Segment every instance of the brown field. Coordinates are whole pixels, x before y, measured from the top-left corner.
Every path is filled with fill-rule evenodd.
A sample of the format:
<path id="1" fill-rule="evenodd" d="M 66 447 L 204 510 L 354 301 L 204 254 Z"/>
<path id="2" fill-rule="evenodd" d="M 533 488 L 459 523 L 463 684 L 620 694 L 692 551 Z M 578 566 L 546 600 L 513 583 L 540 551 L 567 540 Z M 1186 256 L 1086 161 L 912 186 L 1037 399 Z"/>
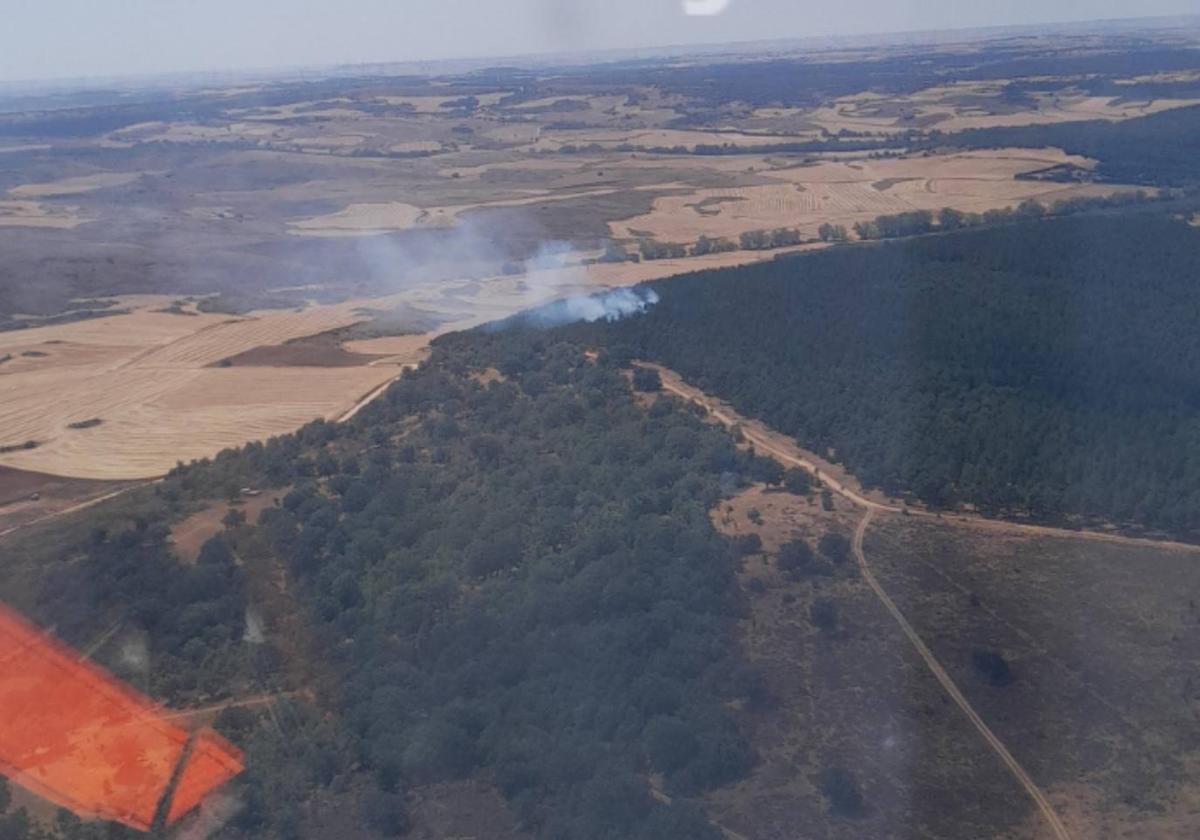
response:
<path id="1" fill-rule="evenodd" d="M 430 338 L 426 333 L 417 335 L 391 336 L 345 341 L 341 346 L 351 353 L 370 356 L 399 364 L 417 364 L 427 356 Z"/>
<path id="2" fill-rule="evenodd" d="M 207 314 L 188 318 L 152 311 L 153 304 L 125 315 L 0 334 L 0 347 L 14 354 L 35 348 L 46 356 L 19 359 L 20 365 L 0 372 L 0 439 L 5 445 L 37 440 L 38 448 L 5 454 L 4 465 L 84 478 L 125 479 L 159 476 L 176 462 L 212 455 L 219 449 L 290 430 L 317 417 L 337 416 L 361 395 L 397 374 L 396 366 L 312 367 L 210 367 L 228 356 L 349 325 L 362 319 L 352 313 L 362 302 L 312 307 L 299 311 L 266 311 L 246 318 Z M 68 423 L 99 417 L 104 423 L 89 429 L 67 429 Z"/>
<path id="3" fill-rule="evenodd" d="M 119 301 L 130 313 L 0 334 L 0 352 L 15 356 L 0 369 L 0 446 L 37 442 L 38 447 L 0 454 L 0 466 L 87 479 L 126 480 L 158 477 L 180 462 L 211 456 L 222 449 L 288 432 L 316 418 L 343 418 L 403 370 L 424 358 L 430 340 L 450 330 L 470 328 L 559 298 L 671 276 L 682 272 L 742 264 L 772 258 L 776 252 L 731 252 L 693 258 L 636 263 L 582 265 L 577 253 L 558 266 L 478 281 L 431 282 L 387 298 L 355 299 L 332 305 L 310 305 L 298 310 L 264 310 L 244 316 L 205 314 L 185 317 L 158 311 L 173 300 L 162 296 L 130 296 Z M 444 320 L 440 326 L 422 334 L 332 341 L 324 334 L 366 320 L 365 309 L 387 310 L 403 303 Z M 95 418 L 103 420 L 99 426 L 73 430 L 67 425 Z M 20 355 L 31 350 L 45 355 L 30 357 Z"/>
<path id="4" fill-rule="evenodd" d="M 108 172 L 68 178 L 48 182 L 25 184 L 8 190 L 9 195 L 18 198 L 38 198 L 80 194 L 108 187 L 124 185 L 137 179 L 144 173 L 138 172 Z"/>
<path id="5" fill-rule="evenodd" d="M 266 345 L 253 348 L 221 360 L 214 366 L 221 367 L 352 367 L 375 364 L 389 358 L 385 355 L 360 353 L 347 350 L 334 334 L 325 334 L 292 340 L 282 344 Z"/>
<path id="6" fill-rule="evenodd" d="M 1006 126 L 1052 124 L 1075 121 L 1102 119 L 1116 121 L 1144 116 L 1166 110 L 1198 104 L 1200 99 L 1176 99 L 1126 100 L 1103 96 L 1091 96 L 1071 90 L 1035 96 L 1035 107 L 1016 107 L 1002 101 L 1003 83 L 971 82 L 934 87 L 906 96 L 886 96 L 879 94 L 861 94 L 843 98 L 811 111 L 792 109 L 760 109 L 755 115 L 776 119 L 788 117 L 801 120 L 832 134 L 845 130 L 878 134 L 898 133 L 914 128 L 934 128 L 945 131 Z"/>
<path id="7" fill-rule="evenodd" d="M 624 130 L 558 130 L 542 133 L 532 145 L 533 149 L 555 151 L 566 145 L 586 146 L 594 144 L 608 148 L 626 144 L 641 148 L 672 147 L 681 146 L 691 151 L 698 145 L 728 145 L 752 147 L 818 138 L 818 132 L 778 134 L 765 132 L 761 133 L 750 133 L 743 131 L 717 131 L 670 129 L 628 131 Z"/>
<path id="8" fill-rule="evenodd" d="M 535 205 L 541 206 L 578 199 L 613 195 L 624 190 L 618 188 L 602 188 L 578 191 L 564 191 L 532 190 L 534 194 L 479 202 L 423 208 L 396 202 L 384 204 L 353 204 L 334 214 L 291 222 L 292 233 L 314 236 L 365 236 L 420 227 L 448 227 L 457 224 L 465 213 L 480 210 L 521 207 Z M 632 186 L 631 190 L 653 192 L 678 188 L 683 184 L 659 184 L 655 185 Z"/>
<path id="9" fill-rule="evenodd" d="M 1014 178 L 1017 174 L 1067 162 L 1086 167 L 1088 161 L 1051 149 L 1042 151 L 1010 149 L 959 154 L 851 161 L 826 161 L 809 166 L 770 170 L 758 173 L 776 183 L 744 187 L 696 190 L 690 194 L 658 197 L 650 213 L 611 223 L 612 234 L 620 238 L 636 238 L 639 231 L 651 233 L 657 240 L 694 242 L 700 235 L 735 238 L 745 231 L 794 226 L 811 238 L 823 221 L 850 225 L 882 215 L 915 210 L 936 211 L 944 207 L 976 212 L 1013 206 L 1028 198 L 1047 204 L 1067 198 L 1106 195 L 1128 188 L 1091 184 L 1071 185 Z"/>
<path id="10" fill-rule="evenodd" d="M 0 538 L 31 526 L 102 503 L 143 485 L 142 481 L 99 481 L 63 477 L 2 467 L 0 471 L 0 491 L 6 494 L 0 502 Z"/>
<path id="11" fill-rule="evenodd" d="M 400 202 L 352 204 L 337 213 L 289 222 L 290 233 L 312 236 L 345 236 L 372 235 L 391 230 L 403 230 L 414 226 L 426 214 L 421 208 Z"/>
<path id="12" fill-rule="evenodd" d="M 47 204 L 35 201 L 17 200 L 0 200 L 0 226 L 70 230 L 93 220 L 79 213 L 80 208 L 76 206 L 55 204 Z"/>

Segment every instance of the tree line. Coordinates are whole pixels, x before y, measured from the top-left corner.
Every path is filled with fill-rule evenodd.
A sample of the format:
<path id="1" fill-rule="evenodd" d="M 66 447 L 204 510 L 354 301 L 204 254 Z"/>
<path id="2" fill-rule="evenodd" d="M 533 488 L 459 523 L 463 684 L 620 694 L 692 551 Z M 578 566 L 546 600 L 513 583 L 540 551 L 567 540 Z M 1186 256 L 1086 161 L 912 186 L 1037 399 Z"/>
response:
<path id="1" fill-rule="evenodd" d="M 644 316 L 612 324 L 568 327 L 567 334 L 665 364 L 751 415 L 758 416 L 824 455 L 830 451 L 869 485 L 945 508 L 969 502 L 991 512 L 1062 521 L 1093 517 L 1190 536 L 1200 529 L 1200 344 L 1193 321 L 1200 308 L 1200 230 L 1156 213 L 1030 220 L 932 237 L 776 259 L 770 263 L 703 272 L 655 286 L 662 301 Z"/>

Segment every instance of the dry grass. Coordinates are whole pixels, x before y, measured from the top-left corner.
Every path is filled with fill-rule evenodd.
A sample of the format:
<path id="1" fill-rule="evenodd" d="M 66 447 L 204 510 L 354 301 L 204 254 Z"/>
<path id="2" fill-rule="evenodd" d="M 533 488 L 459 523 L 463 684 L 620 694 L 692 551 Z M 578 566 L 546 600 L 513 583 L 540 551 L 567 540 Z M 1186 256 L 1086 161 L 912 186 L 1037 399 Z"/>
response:
<path id="1" fill-rule="evenodd" d="M 0 352 L 15 356 L 0 372 L 0 446 L 37 440 L 38 448 L 5 453 L 0 462 L 6 466 L 80 478 L 131 479 L 161 476 L 178 462 L 212 456 L 219 450 L 291 431 L 318 417 L 339 418 L 409 365 L 420 362 L 431 339 L 447 331 L 478 325 L 566 295 L 582 294 L 704 268 L 721 267 L 770 258 L 772 254 L 735 252 L 694 259 L 584 266 L 577 255 L 562 266 L 511 276 L 457 283 L 432 281 L 387 298 L 354 300 L 295 311 L 264 311 L 245 316 L 205 314 L 187 317 L 153 311 L 172 302 L 167 296 L 130 296 L 119 301 L 131 313 L 0 334 Z M 404 304 L 445 319 L 440 328 L 422 335 L 347 341 L 346 350 L 378 357 L 357 367 L 218 367 L 221 360 L 258 347 L 280 345 L 297 338 L 325 333 L 361 321 L 363 308 L 388 310 Z M 69 429 L 68 424 L 99 417 L 103 424 L 87 429 Z M 27 350 L 46 355 L 25 357 Z"/>
<path id="2" fill-rule="evenodd" d="M 364 301 L 306 308 L 301 311 L 267 311 L 244 317 L 201 315 L 187 318 L 151 311 L 164 303 L 162 299 L 126 315 L 0 334 L 0 347 L 18 356 L 0 377 L 0 445 L 36 440 L 39 448 L 10 453 L 3 458 L 6 465 L 77 477 L 111 479 L 159 476 L 180 460 L 207 457 L 224 448 L 287 432 L 317 417 L 337 417 L 361 396 L 396 375 L 396 366 L 322 367 L 210 367 L 230 355 L 353 324 L 362 318 L 354 312 Z M 97 417 L 104 421 L 97 427 L 67 430 L 68 424 Z M 19 356 L 32 348 L 47 355 L 34 358 Z"/>
<path id="3" fill-rule="evenodd" d="M 816 132 L 801 134 L 750 133 L 739 131 L 698 131 L 679 129 L 624 130 L 618 129 L 588 129 L 584 130 L 560 130 L 543 132 L 532 146 L 537 149 L 557 150 L 567 145 L 581 146 L 595 144 L 609 149 L 625 144 L 646 148 L 681 146 L 691 151 L 698 145 L 713 145 L 758 146 L 776 143 L 785 143 L 817 138 Z"/>
<path id="4" fill-rule="evenodd" d="M 232 504 L 227 502 L 216 503 L 187 517 L 173 526 L 170 531 L 171 542 L 177 555 L 187 563 L 193 563 L 197 558 L 205 542 L 222 531 L 224 517 L 232 510 L 238 510 L 244 514 L 247 523 L 254 524 L 263 510 L 272 506 L 286 494 L 289 488 L 260 493 Z"/>
<path id="5" fill-rule="evenodd" d="M 80 213 L 80 207 L 73 206 L 44 204 L 36 201 L 20 200 L 6 201 L 0 200 L 0 226 L 28 227 L 69 230 L 94 220 Z"/>
<path id="6" fill-rule="evenodd" d="M 650 213 L 610 223 L 614 236 L 635 239 L 640 231 L 652 233 L 657 240 L 691 242 L 701 236 L 734 238 L 746 231 L 778 227 L 795 227 L 811 238 L 824 221 L 849 225 L 882 215 L 914 210 L 937 210 L 947 207 L 976 212 L 1012 206 L 1029 198 L 1047 203 L 1072 197 L 1106 195 L 1124 188 L 1116 186 L 1074 185 L 1015 179 L 1016 174 L 1066 162 L 1087 166 L 1091 162 L 1052 150 L 1003 150 L 876 160 L 824 161 L 815 165 L 759 172 L 777 183 L 733 188 L 696 190 L 690 194 L 657 197 Z"/>
<path id="7" fill-rule="evenodd" d="M 35 198 L 80 194 L 108 187 L 119 186 L 132 182 L 147 173 L 137 172 L 110 172 L 66 178 L 47 182 L 31 183 L 12 188 L 8 191 L 9 195 L 18 198 Z"/>
<path id="8" fill-rule="evenodd" d="M 1074 837 L 1169 840 L 1194 834 L 1199 796 L 1200 749 L 1192 736 L 1200 706 L 1191 664 L 1200 649 L 1195 591 L 1199 580 L 1192 557 L 1149 544 L 1117 545 L 1065 536 L 1031 537 L 1016 532 L 980 534 L 926 520 L 891 518 L 878 520 L 867 534 L 865 549 L 879 578 L 983 716 L 1045 790 Z M 981 677 L 970 664 L 973 650 L 998 650 L 1012 667 L 1012 683 L 997 687 Z M 1031 818 L 1016 833 L 1016 837 L 1048 837 Z"/>
<path id="9" fill-rule="evenodd" d="M 38 440 L 39 447 L 0 456 L 3 465 L 60 475 L 101 479 L 130 479 L 160 476 L 180 461 L 211 456 L 222 449 L 288 432 L 318 417 L 342 417 L 364 397 L 425 356 L 429 341 L 446 331 L 479 325 L 558 298 L 665 277 L 685 271 L 734 265 L 772 257 L 764 253 L 735 252 L 694 259 L 584 266 L 577 257 L 556 268 L 462 283 L 432 281 L 387 298 L 354 300 L 295 311 L 264 311 L 245 316 L 205 314 L 189 317 L 156 312 L 172 300 L 162 296 L 127 297 L 119 302 L 132 313 L 0 334 L 0 352 L 15 356 L 0 372 L 0 446 Z M 330 331 L 361 321 L 363 308 L 385 310 L 404 304 L 445 319 L 440 327 L 426 334 L 347 341 L 344 349 L 366 355 L 362 366 L 219 367 L 214 365 L 240 353 Z M 68 424 L 97 417 L 104 423 L 88 429 L 68 429 Z M 46 354 L 35 357 L 22 356 L 27 350 Z"/>
<path id="10" fill-rule="evenodd" d="M 1078 91 L 1037 94 L 1035 107 L 1016 108 L 1002 99 L 1003 83 L 972 82 L 929 88 L 907 96 L 888 96 L 866 93 L 841 98 L 828 105 L 805 112 L 794 109 L 759 109 L 754 116 L 775 119 L 798 119 L 830 133 L 846 130 L 879 134 L 895 134 L 914 128 L 935 128 L 946 131 L 1007 126 L 1055 124 L 1074 121 L 1103 119 L 1115 121 L 1145 116 L 1165 110 L 1197 104 L 1199 99 L 1161 99 L 1125 101 L 1103 96 L 1090 96 Z"/>
<path id="11" fill-rule="evenodd" d="M 335 213 L 289 222 L 290 233 L 311 236 L 348 236 L 371 235 L 389 231 L 407 229 L 415 226 L 425 213 L 420 207 L 400 202 L 364 203 L 352 204 Z"/>
<path id="12" fill-rule="evenodd" d="M 383 357 L 383 363 L 394 364 L 417 364 L 428 356 L 428 346 L 431 339 L 429 334 L 389 336 L 348 341 L 343 344 L 346 350 L 356 353 Z"/>
<path id="13" fill-rule="evenodd" d="M 311 236 L 362 236 L 421 227 L 448 227 L 457 224 L 461 216 L 469 211 L 539 205 L 615 194 L 625 190 L 621 188 L 599 188 L 597 189 L 552 192 L 547 190 L 524 190 L 527 194 L 472 203 L 432 206 L 425 208 L 398 202 L 352 204 L 340 211 L 322 216 L 289 222 L 290 233 Z M 682 187 L 678 182 L 630 187 L 634 191 L 662 191 Z"/>

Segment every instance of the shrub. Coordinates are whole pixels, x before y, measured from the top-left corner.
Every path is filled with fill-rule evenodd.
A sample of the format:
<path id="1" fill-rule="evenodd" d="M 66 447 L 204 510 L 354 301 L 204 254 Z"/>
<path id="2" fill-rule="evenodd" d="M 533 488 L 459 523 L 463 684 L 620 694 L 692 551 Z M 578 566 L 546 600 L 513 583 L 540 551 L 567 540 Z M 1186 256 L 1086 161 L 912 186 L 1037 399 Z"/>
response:
<path id="1" fill-rule="evenodd" d="M 835 816 L 852 817 L 861 816 L 864 810 L 862 796 L 856 779 L 852 772 L 840 767 L 830 767 L 820 773 L 819 786 L 829 805 L 829 812 Z"/>

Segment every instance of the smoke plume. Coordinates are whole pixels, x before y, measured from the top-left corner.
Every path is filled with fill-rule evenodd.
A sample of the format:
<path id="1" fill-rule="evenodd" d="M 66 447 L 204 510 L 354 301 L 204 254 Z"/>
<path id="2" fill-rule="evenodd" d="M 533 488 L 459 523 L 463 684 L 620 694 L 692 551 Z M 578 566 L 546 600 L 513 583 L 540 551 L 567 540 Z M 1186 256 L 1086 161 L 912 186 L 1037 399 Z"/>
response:
<path id="1" fill-rule="evenodd" d="M 631 315 L 642 314 L 659 302 L 659 295 L 650 288 L 639 289 L 621 288 L 590 296 L 577 296 L 555 301 L 496 324 L 494 329 L 503 329 L 509 326 L 518 325 L 550 328 L 580 321 L 591 323 L 602 320 L 612 322 Z"/>

